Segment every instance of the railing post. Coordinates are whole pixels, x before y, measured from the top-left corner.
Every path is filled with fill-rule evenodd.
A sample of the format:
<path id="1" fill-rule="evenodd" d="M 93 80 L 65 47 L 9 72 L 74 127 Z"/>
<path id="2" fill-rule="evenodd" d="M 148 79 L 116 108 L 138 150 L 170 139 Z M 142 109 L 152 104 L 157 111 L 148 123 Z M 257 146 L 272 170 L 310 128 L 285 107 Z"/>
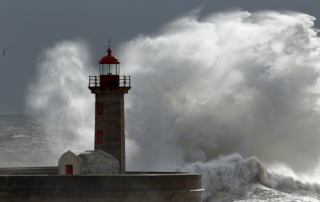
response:
<path id="1" fill-rule="evenodd" d="M 126 85 L 126 76 L 124 74 L 123 78 L 124 77 L 123 81 L 124 79 L 123 86 L 124 88 Z"/>

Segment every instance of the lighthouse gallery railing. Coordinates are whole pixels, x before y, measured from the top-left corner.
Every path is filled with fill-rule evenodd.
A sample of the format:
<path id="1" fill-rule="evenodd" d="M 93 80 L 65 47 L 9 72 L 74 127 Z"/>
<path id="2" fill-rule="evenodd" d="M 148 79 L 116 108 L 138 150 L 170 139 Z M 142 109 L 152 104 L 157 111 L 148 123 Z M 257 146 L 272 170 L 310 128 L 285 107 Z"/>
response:
<path id="1" fill-rule="evenodd" d="M 131 87 L 130 78 L 130 76 L 120 76 L 119 79 L 119 87 Z M 100 76 L 89 76 L 89 87 L 100 87 Z"/>

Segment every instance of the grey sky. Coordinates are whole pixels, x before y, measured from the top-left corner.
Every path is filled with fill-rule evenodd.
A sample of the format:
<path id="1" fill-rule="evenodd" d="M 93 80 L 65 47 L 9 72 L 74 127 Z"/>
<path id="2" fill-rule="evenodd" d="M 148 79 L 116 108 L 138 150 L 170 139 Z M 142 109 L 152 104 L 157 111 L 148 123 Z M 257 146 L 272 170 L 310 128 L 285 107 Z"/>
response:
<path id="1" fill-rule="evenodd" d="M 73 40 L 82 39 L 88 42 L 92 55 L 94 61 L 98 59 L 105 50 L 105 42 L 110 35 L 115 46 L 114 50 L 117 51 L 118 45 L 135 37 L 139 34 L 150 34 L 155 33 L 167 23 L 197 8 L 202 8 L 201 17 L 205 17 L 208 14 L 219 11 L 238 8 L 252 12 L 259 10 L 293 10 L 308 14 L 320 19 L 320 15 L 318 11 L 320 4 L 320 0 L 270 0 L 266 1 L 258 0 L 215 0 L 207 1 L 203 0 L 199 1 L 188 0 L 160 1 L 150 0 L 120 1 L 98 0 L 91 1 L 77 0 L 66 0 L 45 1 L 41 0 L 19 1 L 14 0 L 10 1 L 0 0 L 0 47 L 1 53 L 5 48 L 10 47 L 4 56 L 0 55 L 0 115 L 19 114 L 23 114 L 25 105 L 26 90 L 30 82 L 35 79 L 37 59 L 42 50 L 64 40 Z M 317 20 L 314 27 L 319 28 L 320 24 Z"/>

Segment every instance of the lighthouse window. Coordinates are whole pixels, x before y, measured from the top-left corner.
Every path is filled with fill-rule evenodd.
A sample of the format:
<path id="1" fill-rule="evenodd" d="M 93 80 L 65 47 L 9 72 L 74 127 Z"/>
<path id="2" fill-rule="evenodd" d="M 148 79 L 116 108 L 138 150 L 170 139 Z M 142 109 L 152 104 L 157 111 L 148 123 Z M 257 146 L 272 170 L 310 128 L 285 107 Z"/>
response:
<path id="1" fill-rule="evenodd" d="M 103 131 L 97 131 L 96 139 L 96 143 L 99 144 L 101 144 L 103 141 Z"/>
<path id="2" fill-rule="evenodd" d="M 110 64 L 110 75 L 116 75 L 117 74 L 116 70 L 118 70 L 116 68 L 117 64 Z"/>
<path id="3" fill-rule="evenodd" d="M 101 103 L 97 103 L 97 107 L 96 105 L 97 109 L 97 115 L 103 115 L 103 104 Z"/>
<path id="4" fill-rule="evenodd" d="M 120 65 L 118 64 L 101 64 L 100 67 L 100 75 L 119 75 L 120 71 Z"/>
<path id="5" fill-rule="evenodd" d="M 102 75 L 108 75 L 109 73 L 109 64 L 102 64 Z"/>
<path id="6" fill-rule="evenodd" d="M 101 64 L 100 67 L 100 75 L 107 75 L 109 72 L 109 64 Z"/>

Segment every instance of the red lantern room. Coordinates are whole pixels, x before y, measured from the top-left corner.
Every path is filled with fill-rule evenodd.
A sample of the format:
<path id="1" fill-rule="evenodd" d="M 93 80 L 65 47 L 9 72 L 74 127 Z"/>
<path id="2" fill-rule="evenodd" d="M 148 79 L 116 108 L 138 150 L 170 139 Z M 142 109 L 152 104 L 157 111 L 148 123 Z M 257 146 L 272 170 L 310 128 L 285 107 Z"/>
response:
<path id="1" fill-rule="evenodd" d="M 115 87 L 119 86 L 120 65 L 120 64 L 119 60 L 115 57 L 111 55 L 111 50 L 110 48 L 107 50 L 108 54 L 108 55 L 102 58 L 99 63 L 100 63 L 100 85 L 103 86 L 115 86 Z"/>

